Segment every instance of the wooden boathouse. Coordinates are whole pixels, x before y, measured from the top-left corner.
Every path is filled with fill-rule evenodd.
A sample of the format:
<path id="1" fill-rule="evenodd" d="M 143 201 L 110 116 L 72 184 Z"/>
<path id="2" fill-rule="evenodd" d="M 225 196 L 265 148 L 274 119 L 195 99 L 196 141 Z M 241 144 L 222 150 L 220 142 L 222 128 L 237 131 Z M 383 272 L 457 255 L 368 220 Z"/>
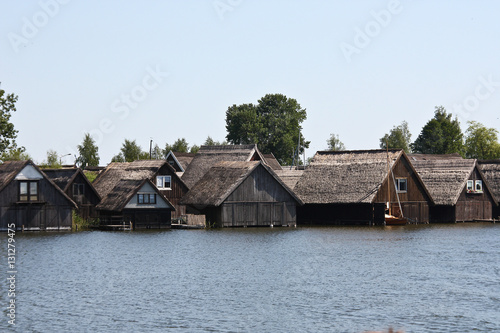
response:
<path id="1" fill-rule="evenodd" d="M 174 168 L 165 160 L 141 160 L 132 162 L 118 162 L 110 163 L 98 176 L 94 181 L 93 185 L 103 200 L 115 187 L 121 180 L 127 180 L 142 181 L 145 179 L 149 179 L 161 193 L 175 207 L 172 211 L 172 218 L 177 218 L 186 213 L 186 206 L 179 204 L 182 197 L 188 192 L 188 188 L 176 173 Z"/>
<path id="2" fill-rule="evenodd" d="M 181 202 L 191 207 L 198 213 L 206 215 L 207 224 L 220 227 L 273 226 L 285 226 L 296 225 L 296 207 L 302 205 L 302 201 L 283 182 L 270 167 L 261 161 L 251 161 L 229 162 L 220 162 L 208 170 L 205 174 L 188 192 Z"/>
<path id="3" fill-rule="evenodd" d="M 50 179 L 69 197 L 78 205 L 77 214 L 85 220 L 98 217 L 96 209 L 96 205 L 100 202 L 101 198 L 93 186 L 84 174 L 80 168 L 63 168 L 61 169 L 43 169 L 43 171 L 47 176 Z"/>
<path id="4" fill-rule="evenodd" d="M 206 146 L 201 146 L 200 149 L 191 162 L 182 176 L 182 179 L 190 189 L 214 166 L 219 162 L 230 161 L 238 161 L 242 162 L 255 161 L 265 161 L 265 158 L 258 148 L 256 144 L 251 144 L 249 145 L 228 145 Z"/>
<path id="5" fill-rule="evenodd" d="M 432 198 L 418 175 L 403 150 L 354 150 L 352 151 L 318 151 L 310 164 L 305 170 L 295 186 L 294 191 L 305 202 L 304 206 L 298 208 L 298 224 L 383 224 L 385 220 L 385 210 L 390 204 L 393 212 L 399 212 L 401 207 L 404 216 L 416 223 L 429 223 L 429 206 L 433 204 Z"/>
<path id="6" fill-rule="evenodd" d="M 7 230 L 9 224 L 15 223 L 16 229 L 31 230 L 71 230 L 72 226 L 72 210 L 77 208 L 76 203 L 53 182 L 31 161 L 7 161 L 0 165 L 0 230 Z"/>
<path id="7" fill-rule="evenodd" d="M 171 212 L 175 210 L 174 206 L 170 202 L 148 178 L 142 179 L 119 179 L 113 188 L 102 200 L 96 207 L 99 212 L 100 224 L 101 228 L 109 228 L 122 225 L 126 226 L 130 226 L 134 229 L 155 229 L 170 228 L 171 224 Z"/>
<path id="8" fill-rule="evenodd" d="M 464 159 L 445 155 L 437 156 L 421 154 L 412 154 L 410 156 L 412 163 L 427 187 L 435 203 L 430 210 L 430 218 L 431 222 L 436 223 L 442 222 L 446 223 L 480 221 L 491 221 L 494 207 L 498 206 L 498 201 L 490 190 L 489 185 L 478 165 L 477 160 L 473 159 Z"/>
<path id="9" fill-rule="evenodd" d="M 478 160 L 479 167 L 484 177 L 488 183 L 489 188 L 497 200 L 500 200 L 500 158 L 495 160 Z M 497 220 L 500 220 L 500 202 L 499 205 L 494 205 L 493 208 L 492 217 Z"/>

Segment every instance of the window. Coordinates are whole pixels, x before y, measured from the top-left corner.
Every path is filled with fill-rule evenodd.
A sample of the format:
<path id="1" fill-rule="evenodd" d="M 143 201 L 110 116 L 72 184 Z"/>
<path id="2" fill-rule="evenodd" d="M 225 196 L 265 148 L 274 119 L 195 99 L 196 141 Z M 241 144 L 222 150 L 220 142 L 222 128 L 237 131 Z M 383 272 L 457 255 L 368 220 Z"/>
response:
<path id="1" fill-rule="evenodd" d="M 156 194 L 137 194 L 137 200 L 138 204 L 156 204 Z"/>
<path id="2" fill-rule="evenodd" d="M 483 191 L 483 187 L 482 182 L 481 180 L 476 180 L 475 183 L 475 191 L 477 192 L 481 192 Z"/>
<path id="3" fill-rule="evenodd" d="M 157 176 L 156 180 L 156 184 L 158 189 L 171 189 L 171 176 Z"/>
<path id="4" fill-rule="evenodd" d="M 34 181 L 20 181 L 19 184 L 19 201 L 31 202 L 32 201 L 38 201 L 38 182 Z"/>
<path id="5" fill-rule="evenodd" d="M 398 178 L 397 180 L 396 178 L 397 192 L 402 193 L 406 193 L 407 191 L 407 179 L 403 178 Z"/>
<path id="6" fill-rule="evenodd" d="M 467 192 L 470 193 L 470 192 L 474 192 L 474 181 L 472 180 L 468 180 L 467 183 Z"/>
<path id="7" fill-rule="evenodd" d="M 74 185 L 73 183 L 73 195 L 76 196 L 83 195 L 84 193 L 84 184 L 79 184 L 75 183 Z"/>

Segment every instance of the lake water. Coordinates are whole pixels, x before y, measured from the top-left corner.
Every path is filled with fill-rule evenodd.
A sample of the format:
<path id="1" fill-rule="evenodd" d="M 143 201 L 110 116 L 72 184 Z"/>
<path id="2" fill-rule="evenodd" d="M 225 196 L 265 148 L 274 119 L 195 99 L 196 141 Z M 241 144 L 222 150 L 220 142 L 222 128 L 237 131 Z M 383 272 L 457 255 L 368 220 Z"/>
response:
<path id="1" fill-rule="evenodd" d="M 5 278 L 0 285 L 3 316 L 0 320 L 0 331 L 35 332 L 322 332 L 361 332 L 368 330 L 402 329 L 406 332 L 500 332 L 500 224 L 457 224 L 392 227 L 315 227 L 202 230 L 178 230 L 145 232 L 16 233 L 16 326 L 8 325 L 8 284 Z M 7 277 L 7 234 L 3 233 L 0 242 L 3 276 Z"/>

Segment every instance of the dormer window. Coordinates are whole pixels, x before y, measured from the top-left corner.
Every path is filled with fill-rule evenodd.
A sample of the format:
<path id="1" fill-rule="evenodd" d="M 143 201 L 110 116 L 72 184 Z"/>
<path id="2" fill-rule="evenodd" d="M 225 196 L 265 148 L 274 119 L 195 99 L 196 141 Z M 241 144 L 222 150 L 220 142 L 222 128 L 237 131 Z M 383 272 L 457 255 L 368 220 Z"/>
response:
<path id="1" fill-rule="evenodd" d="M 474 181 L 472 180 L 468 180 L 467 183 L 467 192 L 470 193 L 470 192 L 474 192 Z"/>
<path id="2" fill-rule="evenodd" d="M 482 180 L 476 180 L 475 183 L 475 191 L 478 192 L 483 192 L 483 187 Z"/>
<path id="3" fill-rule="evenodd" d="M 171 176 L 157 176 L 156 179 L 156 185 L 158 189 L 163 190 L 170 190 L 171 188 Z"/>

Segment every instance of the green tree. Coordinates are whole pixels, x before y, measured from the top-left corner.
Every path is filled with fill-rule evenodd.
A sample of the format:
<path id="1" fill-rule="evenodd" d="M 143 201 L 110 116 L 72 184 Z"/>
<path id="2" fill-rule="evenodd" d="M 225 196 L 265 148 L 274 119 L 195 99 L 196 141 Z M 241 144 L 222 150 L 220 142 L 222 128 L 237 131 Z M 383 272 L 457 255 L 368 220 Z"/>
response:
<path id="1" fill-rule="evenodd" d="M 466 158 L 483 159 L 493 159 L 500 158 L 500 144 L 498 141 L 498 130 L 491 128 L 487 128 L 481 123 L 474 121 L 468 121 L 469 128 L 466 130 L 465 151 Z"/>
<path id="2" fill-rule="evenodd" d="M 387 144 L 389 148 L 402 149 L 407 153 L 411 153 L 411 134 L 408 127 L 408 123 L 404 120 L 399 126 L 395 126 L 391 129 L 389 133 L 384 135 L 380 140 L 380 148 L 387 149 Z"/>
<path id="3" fill-rule="evenodd" d="M 227 141 L 232 144 L 249 144 L 256 143 L 263 153 L 273 153 L 281 164 L 291 164 L 296 148 L 299 142 L 299 153 L 302 153 L 304 149 L 309 147 L 310 142 L 306 141 L 301 132 L 302 130 L 301 123 L 308 117 L 306 112 L 295 99 L 289 98 L 281 94 L 267 94 L 259 100 L 257 105 L 249 104 L 236 105 L 230 106 L 226 112 L 226 119 Z"/>
<path id="4" fill-rule="evenodd" d="M 344 143 L 340 141 L 339 136 L 332 133 L 327 141 L 329 151 L 342 151 L 346 149 Z"/>
<path id="5" fill-rule="evenodd" d="M 5 152 L 0 155 L 0 161 L 7 161 L 11 160 L 20 161 L 24 161 L 32 159 L 30 155 L 26 153 L 24 147 L 13 149 L 12 149 Z"/>
<path id="6" fill-rule="evenodd" d="M 228 142 L 226 141 L 221 141 L 223 142 L 216 141 L 211 138 L 211 136 L 208 136 L 204 143 L 205 146 L 213 146 L 224 145 L 228 145 Z"/>
<path id="7" fill-rule="evenodd" d="M 132 162 L 136 160 L 143 159 L 149 159 L 149 153 L 143 152 L 141 147 L 136 143 L 136 140 L 131 141 L 126 139 L 125 140 L 120 150 L 120 153 L 112 158 L 112 162 Z"/>
<path id="8" fill-rule="evenodd" d="M 452 119 L 452 114 L 447 113 L 444 107 L 440 106 L 435 108 L 435 116 L 423 127 L 421 132 L 415 141 L 411 146 L 412 150 L 417 153 L 432 154 L 445 154 L 458 153 L 463 154 L 463 136 L 458 118 Z"/>
<path id="9" fill-rule="evenodd" d="M 191 147 L 189 152 L 193 154 L 196 154 L 200 149 L 201 148 L 197 145 L 194 145 Z"/>
<path id="10" fill-rule="evenodd" d="M 44 169 L 47 168 L 52 168 L 56 169 L 62 167 L 59 156 L 57 152 L 53 150 L 48 150 L 47 153 L 46 161 L 40 164 L 40 167 Z"/>
<path id="11" fill-rule="evenodd" d="M 18 149 L 15 139 L 16 140 L 18 131 L 14 127 L 13 123 L 10 123 L 11 113 L 16 111 L 16 107 L 15 104 L 19 97 L 11 93 L 6 95 L 4 90 L 0 89 L 0 155 L 8 156 L 10 154 L 9 151 Z M 18 151 L 20 154 L 24 152 L 24 148 L 20 147 L 21 151 Z M 12 152 L 15 154 L 17 152 Z"/>
<path id="12" fill-rule="evenodd" d="M 84 169 L 88 166 L 99 166 L 99 161 L 98 148 L 95 142 L 89 133 L 85 133 L 82 144 L 77 146 L 79 153 L 79 157 L 77 158 L 77 162 L 80 166 L 80 167 Z"/>

